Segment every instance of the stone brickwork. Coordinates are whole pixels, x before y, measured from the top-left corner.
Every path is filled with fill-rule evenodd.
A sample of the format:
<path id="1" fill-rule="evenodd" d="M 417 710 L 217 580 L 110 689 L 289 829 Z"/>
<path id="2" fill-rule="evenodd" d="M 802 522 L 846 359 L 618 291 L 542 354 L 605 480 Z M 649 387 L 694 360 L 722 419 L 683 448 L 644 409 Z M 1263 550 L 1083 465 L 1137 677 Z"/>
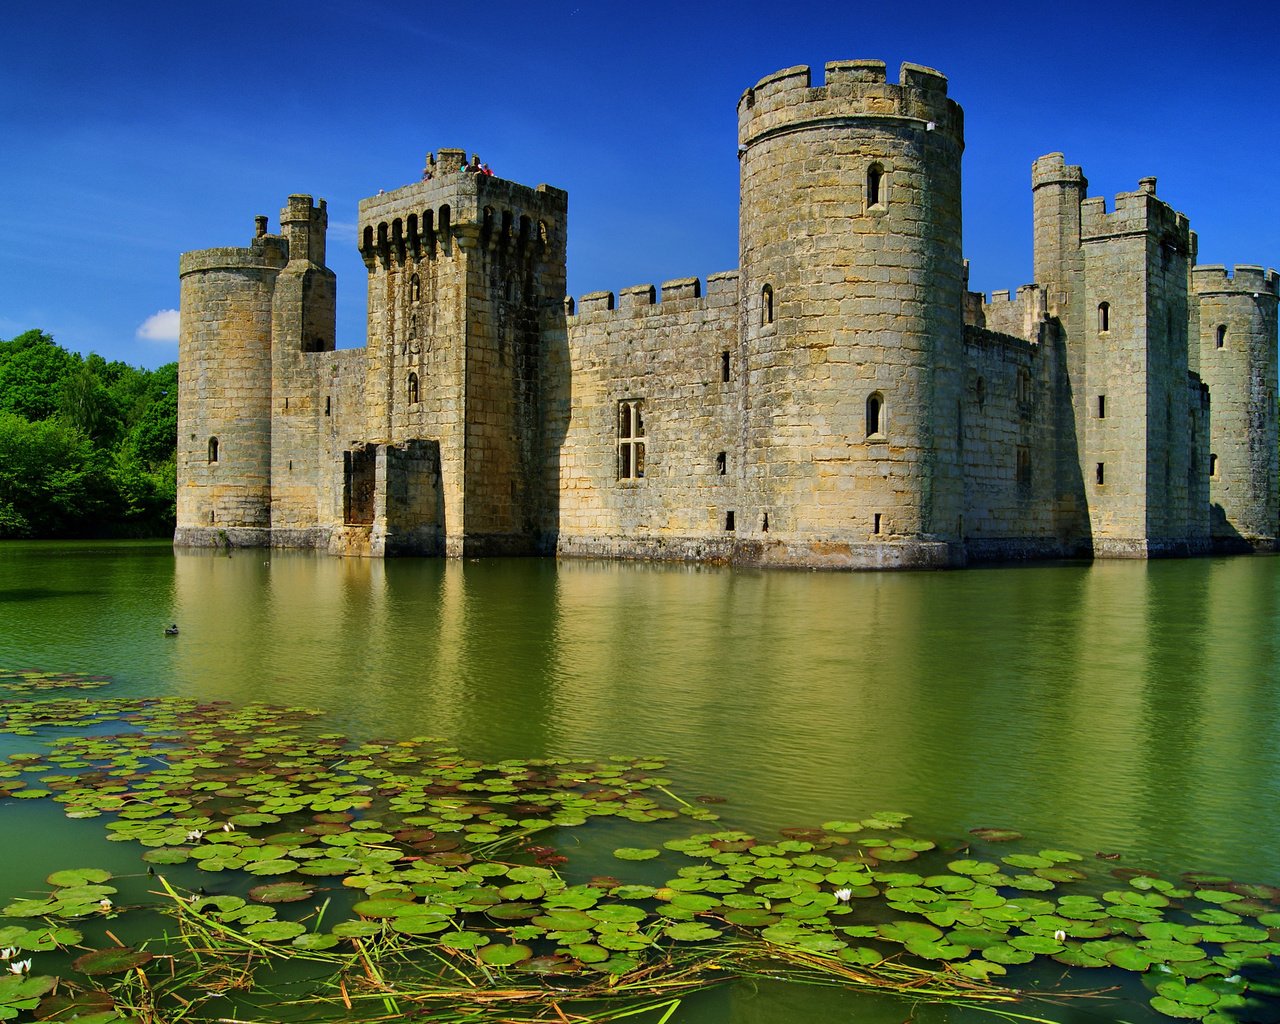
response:
<path id="1" fill-rule="evenodd" d="M 1277 502 L 1277 373 L 1276 354 L 1278 274 L 1255 266 L 1237 266 L 1231 274 L 1222 266 L 1198 266 L 1192 272 L 1194 299 L 1198 306 L 1198 341 L 1200 372 L 1214 399 L 1208 448 L 1212 459 L 1209 476 L 1212 539 L 1227 550 L 1246 545 L 1274 551 L 1280 507 Z"/>
<path id="2" fill-rule="evenodd" d="M 462 149 L 430 154 L 422 180 L 360 203 L 357 244 L 368 271 L 367 346 L 335 350 L 333 273 L 325 266 L 327 210 L 307 196 L 290 196 L 275 236 L 261 217 L 248 247 L 187 252 L 181 261 L 178 544 L 312 547 L 338 554 L 552 554 L 840 568 L 938 567 L 988 559 L 1186 554 L 1221 546 L 1275 547 L 1277 275 L 1254 268 L 1197 268 L 1188 220 L 1157 197 L 1150 177 L 1108 209 L 1059 153 L 1033 166 L 1035 283 L 986 297 L 970 291 L 961 246 L 962 113 L 939 72 L 906 63 L 893 83 L 879 61 L 830 62 L 820 85 L 805 66 L 766 76 L 739 100 L 740 268 L 713 275 L 565 298 L 567 194 L 470 172 Z"/>

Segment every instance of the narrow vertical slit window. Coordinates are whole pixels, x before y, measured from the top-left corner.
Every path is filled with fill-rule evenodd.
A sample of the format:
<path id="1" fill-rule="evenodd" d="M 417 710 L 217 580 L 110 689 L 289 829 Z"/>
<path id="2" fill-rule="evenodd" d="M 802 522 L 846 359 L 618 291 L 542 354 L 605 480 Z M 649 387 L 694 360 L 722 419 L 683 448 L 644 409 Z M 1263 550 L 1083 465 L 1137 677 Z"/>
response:
<path id="1" fill-rule="evenodd" d="M 1106 395 L 1100 393 L 1097 397 L 1097 418 L 1101 419 L 1106 418 Z"/>
<path id="2" fill-rule="evenodd" d="M 331 416 L 331 396 L 326 396 L 325 405 L 325 416 Z"/>
<path id="3" fill-rule="evenodd" d="M 1096 463 L 1095 476 L 1095 481 L 1097 485 L 1105 485 L 1105 464 L 1101 462 Z"/>
<path id="4" fill-rule="evenodd" d="M 725 531 L 735 531 L 735 512 L 731 510 L 726 512 L 724 527 Z"/>
<path id="5" fill-rule="evenodd" d="M 1099 304 L 1098 309 L 1098 329 L 1099 333 L 1104 333 L 1110 331 L 1110 308 L 1109 303 L 1104 301 Z"/>
<path id="6" fill-rule="evenodd" d="M 885 418 L 884 399 L 881 393 L 875 392 L 866 399 L 866 434 L 868 438 L 881 438 L 885 432 Z"/>
<path id="7" fill-rule="evenodd" d="M 639 399 L 619 401 L 617 418 L 618 432 L 617 440 L 618 454 L 618 479 L 623 480 L 641 480 L 645 474 L 645 429 L 643 417 L 643 401 Z"/>
<path id="8" fill-rule="evenodd" d="M 772 324 L 774 321 L 774 293 L 771 284 L 765 284 L 762 289 L 761 296 L 761 326 Z"/>
<path id="9" fill-rule="evenodd" d="M 882 207 L 885 203 L 885 191 L 884 170 L 882 165 L 878 163 L 872 163 L 868 169 L 866 183 L 866 205 L 868 210 L 877 207 Z"/>
<path id="10" fill-rule="evenodd" d="M 1216 327 L 1215 338 L 1215 348 L 1219 349 L 1224 348 L 1227 329 L 1225 324 L 1221 324 Z"/>
<path id="11" fill-rule="evenodd" d="M 716 471 L 717 475 L 726 475 L 727 467 L 727 453 L 721 450 L 716 457 Z"/>
<path id="12" fill-rule="evenodd" d="M 873 517 L 873 534 L 877 535 L 881 533 L 882 519 L 882 514 L 877 512 Z"/>
<path id="13" fill-rule="evenodd" d="M 767 511 L 762 514 L 761 532 L 769 532 L 769 517 Z"/>
<path id="14" fill-rule="evenodd" d="M 730 374 L 731 368 L 730 355 L 730 351 L 722 351 L 720 360 L 721 382 L 730 382 Z"/>
<path id="15" fill-rule="evenodd" d="M 1214 453 L 1209 454 L 1209 477 L 1216 479 L 1218 476 L 1218 456 Z"/>
<path id="16" fill-rule="evenodd" d="M 411 406 L 419 403 L 419 380 L 416 372 L 410 372 L 407 379 L 408 402 Z"/>
<path id="17" fill-rule="evenodd" d="M 215 436 L 209 438 L 207 451 L 208 461 L 211 464 L 219 462 L 219 439 Z"/>

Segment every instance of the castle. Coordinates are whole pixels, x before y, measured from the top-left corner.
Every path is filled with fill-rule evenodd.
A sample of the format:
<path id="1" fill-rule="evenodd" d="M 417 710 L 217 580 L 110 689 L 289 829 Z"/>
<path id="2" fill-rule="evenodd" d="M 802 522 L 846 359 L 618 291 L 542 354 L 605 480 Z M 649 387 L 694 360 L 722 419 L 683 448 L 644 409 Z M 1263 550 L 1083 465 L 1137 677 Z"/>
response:
<path id="1" fill-rule="evenodd" d="M 1113 204 L 1088 196 L 1085 175 L 1055 152 L 1033 163 L 1035 283 L 991 298 L 969 291 L 961 244 L 962 112 L 937 71 L 907 63 L 892 84 L 881 61 L 830 62 L 820 87 L 803 66 L 768 75 L 739 99 L 740 265 L 738 270 L 565 299 L 567 193 L 466 172 L 464 151 L 441 149 L 425 179 L 359 203 L 359 250 L 368 269 L 368 345 L 335 351 L 335 276 L 325 265 L 326 204 L 291 195 L 273 235 L 263 216 L 248 247 L 200 250 L 182 255 L 177 544 L 320 548 L 336 554 L 550 554 L 848 568 L 937 567 L 988 559 L 1180 555 L 1225 549 L 1274 549 L 1277 535 L 1277 273 L 1254 266 L 1196 266 L 1196 236 L 1146 177 Z"/>

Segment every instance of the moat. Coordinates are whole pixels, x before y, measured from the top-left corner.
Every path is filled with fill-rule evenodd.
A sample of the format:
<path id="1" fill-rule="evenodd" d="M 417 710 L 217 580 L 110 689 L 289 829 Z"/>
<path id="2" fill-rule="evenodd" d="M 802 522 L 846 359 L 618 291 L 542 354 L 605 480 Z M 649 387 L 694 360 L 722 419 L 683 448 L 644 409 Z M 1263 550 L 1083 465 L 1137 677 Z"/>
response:
<path id="1" fill-rule="evenodd" d="M 254 700 L 322 707 L 335 729 L 370 737 L 440 736 L 478 759 L 660 755 L 676 792 L 725 798 L 715 809 L 730 826 L 768 831 L 888 810 L 906 811 L 920 834 L 963 838 L 975 827 L 1013 827 L 1041 846 L 1115 855 L 1120 864 L 1165 872 L 1212 871 L 1255 882 L 1280 883 L 1280 753 L 1274 740 L 1280 729 L 1280 560 L 1268 557 L 982 569 L 961 573 L 815 574 L 586 562 L 339 559 L 275 551 L 175 552 L 166 544 L 9 544 L 0 547 L 0 667 L 75 670 L 112 676 L 111 696 L 177 695 L 242 704 Z M 55 868 L 128 858 L 91 823 L 66 820 L 52 802 L 5 800 L 1 847 L 4 898 L 39 887 L 57 850 Z M 775 1020 L 779 1013 L 852 1013 L 852 995 L 729 988 L 694 999 L 686 1019 L 718 1023 Z M 904 1004 L 858 998 L 859 1020 L 898 1024 Z M 1025 1010 L 1064 1022 L 1115 1018 L 1086 1004 Z M 941 1007 L 917 1011 L 916 1020 L 967 1020 Z M 31 740 L 0 735 L 0 754 L 25 749 Z M 1155 1019 L 1140 1001 L 1123 1014 L 1128 1021 Z M 616 846 L 634 839 L 620 822 Z"/>

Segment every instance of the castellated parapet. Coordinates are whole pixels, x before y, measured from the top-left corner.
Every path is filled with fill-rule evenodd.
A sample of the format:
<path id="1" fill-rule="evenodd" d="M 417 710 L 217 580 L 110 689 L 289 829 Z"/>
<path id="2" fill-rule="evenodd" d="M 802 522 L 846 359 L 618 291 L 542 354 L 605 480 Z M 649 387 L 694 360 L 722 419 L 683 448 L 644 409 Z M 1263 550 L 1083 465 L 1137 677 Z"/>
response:
<path id="1" fill-rule="evenodd" d="M 260 216 L 249 245 L 183 255 L 177 543 L 314 547 L 341 554 L 550 554 L 838 568 L 938 567 L 974 560 L 1092 555 L 1134 558 L 1276 544 L 1276 274 L 1255 267 L 1199 268 L 1188 219 L 1157 196 L 1154 177 L 1107 203 L 1088 196 L 1084 171 L 1053 152 L 1033 164 L 1034 280 L 1011 292 L 971 293 L 961 247 L 963 114 L 938 71 L 907 63 L 890 83 L 882 61 L 832 61 L 819 85 L 805 66 L 764 77 L 739 99 L 740 266 L 733 270 L 566 297 L 567 194 L 478 173 L 460 148 L 428 154 L 422 180 L 361 201 L 356 241 L 368 274 L 367 346 L 336 348 L 333 275 L 326 265 L 327 207 L 302 194 L 288 197 L 275 235 Z"/>

